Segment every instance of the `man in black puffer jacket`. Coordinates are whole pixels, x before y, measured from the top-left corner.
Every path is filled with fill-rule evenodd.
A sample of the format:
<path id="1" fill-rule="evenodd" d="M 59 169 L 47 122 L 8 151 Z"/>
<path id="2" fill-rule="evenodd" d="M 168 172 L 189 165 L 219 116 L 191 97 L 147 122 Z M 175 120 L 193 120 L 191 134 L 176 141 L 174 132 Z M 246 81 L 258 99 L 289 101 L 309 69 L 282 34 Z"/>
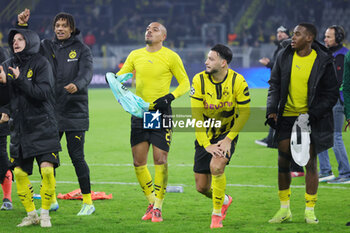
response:
<path id="1" fill-rule="evenodd" d="M 55 80 L 56 104 L 56 114 L 58 122 L 59 131 L 61 139 L 65 133 L 67 144 L 68 152 L 74 166 L 79 183 L 83 196 L 83 205 L 78 215 L 91 215 L 95 210 L 91 197 L 90 173 L 89 168 L 85 160 L 84 149 L 85 137 L 85 133 L 89 128 L 88 91 L 88 86 L 92 79 L 93 72 L 92 61 L 92 55 L 90 49 L 78 39 L 79 30 L 75 28 L 75 22 L 73 16 L 67 13 L 60 13 L 54 17 L 53 27 L 56 37 L 52 40 L 44 39 L 41 43 L 40 53 L 48 59 L 52 67 Z M 18 15 L 18 22 L 20 26 L 26 26 L 29 19 L 30 11 L 27 9 Z M 57 200 L 53 205 L 52 209 L 57 209 L 58 205 Z"/>
<path id="2" fill-rule="evenodd" d="M 28 215 L 22 221 L 17 227 L 27 226 L 40 223 L 32 197 L 32 186 L 28 178 L 32 173 L 34 157 L 38 163 L 42 179 L 42 186 L 40 192 L 42 202 L 40 220 L 41 227 L 51 227 L 51 223 L 49 215 L 49 211 L 53 196 L 55 192 L 55 186 L 54 167 L 59 167 L 59 160 L 58 153 L 61 149 L 54 109 L 54 81 L 51 67 L 46 58 L 39 54 L 40 42 L 39 36 L 35 32 L 24 29 L 13 29 L 9 31 L 8 42 L 14 56 L 5 62 L 0 67 L 0 82 L 8 89 L 9 97 L 9 104 L 8 102 L 10 117 L 9 123 L 11 138 L 10 150 L 11 160 L 14 171 L 17 187 L 17 192 L 22 203 Z"/>
<path id="3" fill-rule="evenodd" d="M 291 137 L 291 132 L 295 121 L 300 114 L 308 114 L 311 131 L 310 158 L 306 166 L 306 175 L 305 180 L 306 186 L 305 201 L 306 199 L 305 221 L 310 224 L 317 224 L 318 222 L 314 212 L 314 208 L 317 198 L 318 179 L 317 164 L 317 154 L 333 146 L 333 119 L 332 108 L 335 104 L 338 98 L 339 94 L 338 86 L 332 57 L 328 52 L 326 48 L 315 40 L 317 31 L 314 25 L 307 23 L 302 23 L 295 27 L 291 43 L 279 53 L 277 60 L 273 68 L 269 82 L 270 86 L 268 93 L 267 106 L 267 111 L 266 115 L 270 126 L 276 128 L 276 137 L 278 144 L 278 174 L 279 196 L 281 204 L 281 208 L 269 222 L 272 223 L 280 223 L 286 221 L 290 221 L 292 217 L 289 206 L 291 190 L 290 192 L 291 177 L 290 173 L 291 149 L 290 143 Z"/>
<path id="4" fill-rule="evenodd" d="M 289 39 L 289 30 L 285 27 L 281 25 L 281 26 L 277 28 L 277 32 L 276 36 L 277 40 L 275 42 L 277 46 L 276 50 L 274 51 L 273 56 L 271 60 L 265 57 L 261 58 L 259 62 L 264 65 L 271 70 L 272 70 L 274 64 L 276 60 L 278 53 L 284 48 L 283 46 L 283 42 Z M 274 129 L 270 127 L 269 132 L 267 137 L 261 140 L 255 140 L 255 144 L 266 146 L 272 148 L 277 148 L 277 145 L 274 139 L 275 131 Z M 295 163 L 293 159 L 291 161 L 291 173 L 292 177 L 304 176 L 304 172 L 303 168 Z"/>
<path id="5" fill-rule="evenodd" d="M 12 180 L 13 176 L 11 171 L 9 168 L 10 164 L 7 151 L 7 137 L 9 133 L 8 123 L 0 124 L 0 182 L 2 187 L 3 193 L 3 203 L 0 210 L 9 210 L 13 209 L 12 202 L 11 194 L 12 186 Z M 0 102 L 0 118 L 2 117 L 2 113 L 7 114 L 3 116 L 8 119 L 8 112 L 5 107 L 1 107 L 2 105 L 9 101 L 8 92 L 7 88 L 0 87 L 0 92 L 2 92 Z M 8 53 L 4 48 L 0 47 L 0 64 L 8 59 Z"/>

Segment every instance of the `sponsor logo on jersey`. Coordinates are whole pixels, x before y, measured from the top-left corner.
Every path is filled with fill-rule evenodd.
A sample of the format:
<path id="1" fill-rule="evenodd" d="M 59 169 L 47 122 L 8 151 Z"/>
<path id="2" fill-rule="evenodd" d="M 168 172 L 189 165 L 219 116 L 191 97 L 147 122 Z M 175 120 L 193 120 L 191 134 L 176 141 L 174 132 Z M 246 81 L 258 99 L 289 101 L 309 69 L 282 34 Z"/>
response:
<path id="1" fill-rule="evenodd" d="M 227 102 L 221 102 L 217 104 L 208 104 L 204 99 L 204 108 L 207 109 L 219 109 L 225 107 L 229 107 L 233 106 L 233 103 L 231 102 L 225 101 Z"/>

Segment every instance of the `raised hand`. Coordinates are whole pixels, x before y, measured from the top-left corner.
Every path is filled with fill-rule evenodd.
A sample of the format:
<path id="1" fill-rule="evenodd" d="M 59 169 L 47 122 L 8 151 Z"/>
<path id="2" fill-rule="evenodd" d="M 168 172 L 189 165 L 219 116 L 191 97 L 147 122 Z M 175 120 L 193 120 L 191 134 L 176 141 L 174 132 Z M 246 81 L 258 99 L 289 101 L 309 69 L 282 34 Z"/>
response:
<path id="1" fill-rule="evenodd" d="M 12 72 L 14 74 L 14 78 L 17 79 L 18 78 L 20 74 L 19 67 L 17 66 L 16 68 L 10 67 L 9 68 Z"/>
<path id="2" fill-rule="evenodd" d="M 30 14 L 30 10 L 28 8 L 24 8 L 26 9 L 18 15 L 18 23 L 21 24 L 26 24 L 29 20 Z"/>

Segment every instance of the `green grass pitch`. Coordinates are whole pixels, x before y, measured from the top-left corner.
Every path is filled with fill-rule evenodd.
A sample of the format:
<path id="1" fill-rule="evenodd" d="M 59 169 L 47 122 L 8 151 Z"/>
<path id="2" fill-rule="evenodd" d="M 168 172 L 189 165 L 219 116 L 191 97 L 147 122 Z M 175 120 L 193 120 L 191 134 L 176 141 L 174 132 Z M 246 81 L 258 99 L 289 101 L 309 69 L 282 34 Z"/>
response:
<path id="1" fill-rule="evenodd" d="M 318 194 L 318 201 L 315 209 L 316 215 L 321 222 L 317 225 L 307 225 L 304 221 L 304 205 L 305 182 L 303 177 L 293 178 L 292 185 L 291 208 L 293 216 L 293 223 L 273 225 L 267 222 L 279 208 L 279 202 L 277 192 L 277 151 L 256 145 L 253 140 L 264 138 L 268 131 L 251 130 L 240 134 L 235 154 L 226 170 L 227 182 L 227 193 L 233 196 L 233 203 L 229 209 L 224 223 L 224 228 L 211 230 L 210 225 L 212 201 L 196 192 L 192 168 L 194 153 L 194 133 L 186 132 L 174 132 L 168 160 L 169 164 L 169 185 L 184 185 L 184 193 L 167 193 L 163 206 L 163 215 L 164 221 L 160 223 L 144 222 L 141 218 L 147 207 L 147 202 L 137 182 L 132 163 L 131 149 L 129 144 L 130 124 L 130 115 L 124 111 L 114 98 L 111 91 L 107 89 L 89 89 L 90 109 L 90 129 L 86 135 L 85 153 L 90 170 L 93 191 L 102 191 L 113 194 L 113 200 L 94 201 L 96 212 L 91 216 L 76 216 L 81 207 L 81 201 L 71 200 L 58 200 L 60 207 L 58 211 L 51 214 L 53 227 L 49 229 L 42 229 L 38 226 L 32 226 L 24 228 L 15 228 L 25 215 L 25 211 L 16 194 L 16 183 L 13 184 L 13 195 L 14 211 L 0 211 L 0 233 L 17 232 L 143 232 L 293 232 L 350 232 L 350 227 L 345 226 L 346 222 L 350 221 L 350 185 L 340 185 L 320 184 Z M 60 153 L 61 165 L 57 170 L 57 193 L 66 193 L 79 188 L 74 169 L 67 153 L 65 138 L 62 142 L 63 151 Z M 252 107 L 265 109 L 267 89 L 251 89 Z M 37 166 L 34 166 L 34 173 L 30 178 L 33 183 L 35 193 L 39 193 L 40 185 L 40 179 Z M 173 101 L 173 107 L 189 107 L 189 99 L 187 95 Z M 263 114 L 257 115 L 253 112 L 252 116 L 257 128 L 261 128 L 264 121 Z M 346 131 L 343 136 L 349 154 L 350 133 Z M 337 163 L 331 150 L 330 159 L 335 173 L 337 174 Z M 150 172 L 154 175 L 153 158 L 149 156 Z M 36 206 L 40 209 L 40 201 L 36 200 Z"/>

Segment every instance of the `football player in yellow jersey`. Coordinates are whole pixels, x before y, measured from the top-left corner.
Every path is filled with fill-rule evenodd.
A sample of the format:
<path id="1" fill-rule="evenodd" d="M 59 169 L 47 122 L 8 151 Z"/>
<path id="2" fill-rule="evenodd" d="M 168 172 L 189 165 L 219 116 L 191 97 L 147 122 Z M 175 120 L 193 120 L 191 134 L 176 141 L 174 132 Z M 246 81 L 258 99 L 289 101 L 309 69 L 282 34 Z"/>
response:
<path id="1" fill-rule="evenodd" d="M 311 224 L 317 224 L 318 220 L 315 215 L 314 210 L 315 204 L 317 200 L 318 178 L 317 165 L 317 157 L 316 153 L 326 150 L 333 146 L 333 123 L 332 108 L 338 99 L 339 93 L 335 71 L 333 64 L 333 59 L 325 47 L 315 40 L 317 35 L 317 31 L 314 25 L 307 23 L 301 23 L 295 27 L 291 43 L 280 52 L 273 68 L 269 82 L 270 86 L 268 93 L 267 106 L 267 121 L 271 127 L 276 128 L 276 139 L 278 143 L 278 183 L 279 189 L 278 193 L 281 206 L 279 210 L 269 222 L 272 223 L 280 223 L 292 220 L 292 215 L 290 209 L 290 198 L 291 192 L 290 187 L 291 181 L 290 166 L 290 162 L 292 158 L 290 145 L 292 128 L 297 117 L 301 114 L 308 114 L 311 128 L 310 158 L 306 166 L 306 172 L 305 181 L 306 187 L 305 200 L 306 206 L 304 215 L 306 223 Z M 299 144 L 302 144 L 302 139 Z"/>
<path id="2" fill-rule="evenodd" d="M 145 34 L 146 47 L 132 51 L 127 58 L 122 68 L 116 75 L 119 75 L 131 72 L 135 70 L 137 74 L 136 81 L 136 94 L 142 98 L 147 102 L 154 103 L 154 108 L 164 114 L 171 115 L 171 109 L 170 105 L 172 101 L 186 93 L 190 87 L 189 80 L 180 57 L 173 51 L 163 46 L 163 42 L 166 38 L 167 32 L 165 27 L 161 24 L 157 22 L 152 22 L 147 28 Z M 133 116 L 131 120 L 131 133 L 130 138 L 132 149 L 133 159 L 136 176 L 145 195 L 150 204 L 141 220 L 152 220 L 152 222 L 159 222 L 163 220 L 161 211 L 167 184 L 168 174 L 167 158 L 171 139 L 171 129 L 143 129 L 143 118 L 138 118 Z M 150 144 L 152 145 L 155 170 L 154 185 L 147 165 L 147 158 Z M 173 76 L 177 79 L 179 85 L 173 92 L 169 93 L 170 84 Z"/>
<path id="3" fill-rule="evenodd" d="M 226 181 L 224 170 L 229 161 L 235 149 L 239 133 L 248 119 L 250 112 L 250 98 L 248 86 L 243 76 L 228 68 L 228 65 L 232 59 L 232 53 L 229 48 L 221 44 L 217 44 L 211 49 L 205 64 L 207 70 L 195 75 L 190 93 L 191 99 L 192 116 L 197 122 L 210 120 L 220 121 L 222 124 L 210 124 L 207 128 L 196 127 L 195 156 L 195 162 L 194 167 L 196 186 L 197 191 L 212 199 L 213 203 L 213 208 L 212 219 L 210 227 L 215 228 L 223 227 L 222 220 L 226 217 L 226 213 L 228 208 L 232 202 L 232 196 L 225 195 Z"/>

